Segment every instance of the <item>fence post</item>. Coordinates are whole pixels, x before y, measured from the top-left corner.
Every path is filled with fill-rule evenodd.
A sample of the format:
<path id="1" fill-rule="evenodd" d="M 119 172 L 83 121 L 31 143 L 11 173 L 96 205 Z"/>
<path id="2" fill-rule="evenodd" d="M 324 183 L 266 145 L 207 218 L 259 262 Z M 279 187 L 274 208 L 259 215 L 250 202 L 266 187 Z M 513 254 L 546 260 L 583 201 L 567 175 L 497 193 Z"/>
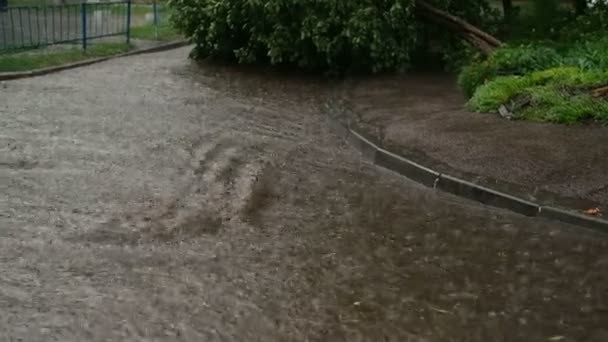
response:
<path id="1" fill-rule="evenodd" d="M 156 0 L 153 3 L 153 21 L 155 32 L 155 39 L 158 40 L 158 5 Z"/>
<path id="2" fill-rule="evenodd" d="M 87 45 L 87 11 L 86 2 L 82 2 L 81 6 L 82 16 L 82 43 L 83 49 L 86 53 Z"/>
<path id="3" fill-rule="evenodd" d="M 126 38 L 127 44 L 131 43 L 130 42 L 130 32 L 131 14 L 131 0 L 128 0 L 127 3 L 127 19 Z"/>

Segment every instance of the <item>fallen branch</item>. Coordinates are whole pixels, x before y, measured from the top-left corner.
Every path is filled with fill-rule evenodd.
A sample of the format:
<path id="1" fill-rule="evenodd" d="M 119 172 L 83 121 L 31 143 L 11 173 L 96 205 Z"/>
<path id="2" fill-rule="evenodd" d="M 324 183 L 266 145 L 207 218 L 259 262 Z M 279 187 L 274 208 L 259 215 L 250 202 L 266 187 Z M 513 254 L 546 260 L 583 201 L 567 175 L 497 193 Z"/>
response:
<path id="1" fill-rule="evenodd" d="M 591 93 L 593 97 L 608 97 L 608 86 L 602 86 L 604 87 L 597 88 L 592 90 Z"/>
<path id="2" fill-rule="evenodd" d="M 422 0 L 416 0 L 415 2 L 418 13 L 431 20 L 459 34 L 470 44 L 477 48 L 483 53 L 487 55 L 491 54 L 495 49 L 502 45 L 501 41 L 489 34 L 472 25 L 464 20 L 435 7 Z"/>

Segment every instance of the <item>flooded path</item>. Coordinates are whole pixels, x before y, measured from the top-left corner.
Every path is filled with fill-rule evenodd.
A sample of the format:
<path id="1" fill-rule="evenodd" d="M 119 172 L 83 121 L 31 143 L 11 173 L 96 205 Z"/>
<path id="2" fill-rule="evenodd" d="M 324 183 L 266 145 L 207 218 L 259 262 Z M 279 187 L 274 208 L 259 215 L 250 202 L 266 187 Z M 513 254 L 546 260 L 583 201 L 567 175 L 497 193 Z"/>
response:
<path id="1" fill-rule="evenodd" d="M 39 78 L 0 83 L 0 336 L 0 340 L 61 341 L 542 341 L 608 341 L 608 237 L 578 228 L 521 216 L 483 206 L 424 188 L 367 163 L 329 131 L 322 109 L 331 86 L 314 80 L 291 81 L 288 77 L 196 65 L 186 60 L 188 49 L 130 57 Z"/>

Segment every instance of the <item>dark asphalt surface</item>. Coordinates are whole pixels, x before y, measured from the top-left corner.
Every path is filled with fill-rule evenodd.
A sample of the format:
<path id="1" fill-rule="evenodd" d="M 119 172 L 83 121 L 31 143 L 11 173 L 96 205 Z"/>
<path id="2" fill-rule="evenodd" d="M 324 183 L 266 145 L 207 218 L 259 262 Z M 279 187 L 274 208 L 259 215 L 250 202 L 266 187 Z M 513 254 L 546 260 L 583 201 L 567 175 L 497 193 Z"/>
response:
<path id="1" fill-rule="evenodd" d="M 349 80 L 342 85 L 342 95 L 350 109 L 345 117 L 357 123 L 359 127 L 393 151 L 439 171 L 478 183 L 540 203 L 559 206 L 568 209 L 584 210 L 598 207 L 608 212 L 608 147 L 608 128 L 598 124 L 576 125 L 571 126 L 548 123 L 537 123 L 526 121 L 509 121 L 496 114 L 486 114 L 474 113 L 465 109 L 466 100 L 459 89 L 454 76 L 435 73 L 422 73 L 416 75 L 380 76 Z"/>
<path id="2" fill-rule="evenodd" d="M 0 83 L 0 341 L 583 341 L 608 341 L 608 237 L 590 231 L 493 209 L 424 188 L 367 163 L 329 131 L 322 112 L 333 86 L 316 80 L 190 63 L 187 48 L 155 54 L 129 57 L 43 77 Z"/>

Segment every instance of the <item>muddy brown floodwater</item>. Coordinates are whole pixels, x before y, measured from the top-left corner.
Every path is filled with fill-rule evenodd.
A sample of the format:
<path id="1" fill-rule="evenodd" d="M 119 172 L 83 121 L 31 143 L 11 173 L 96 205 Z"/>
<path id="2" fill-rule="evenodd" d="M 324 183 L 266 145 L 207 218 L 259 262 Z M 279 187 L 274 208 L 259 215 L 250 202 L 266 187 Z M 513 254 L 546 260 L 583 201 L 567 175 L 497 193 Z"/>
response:
<path id="1" fill-rule="evenodd" d="M 185 49 L 118 59 L 86 68 L 0 84 L 0 341 L 511 341 L 608 341 L 608 237 L 578 228 L 516 215 L 429 190 L 367 163 L 329 131 L 322 112 L 332 87 L 322 81 L 190 63 Z"/>

